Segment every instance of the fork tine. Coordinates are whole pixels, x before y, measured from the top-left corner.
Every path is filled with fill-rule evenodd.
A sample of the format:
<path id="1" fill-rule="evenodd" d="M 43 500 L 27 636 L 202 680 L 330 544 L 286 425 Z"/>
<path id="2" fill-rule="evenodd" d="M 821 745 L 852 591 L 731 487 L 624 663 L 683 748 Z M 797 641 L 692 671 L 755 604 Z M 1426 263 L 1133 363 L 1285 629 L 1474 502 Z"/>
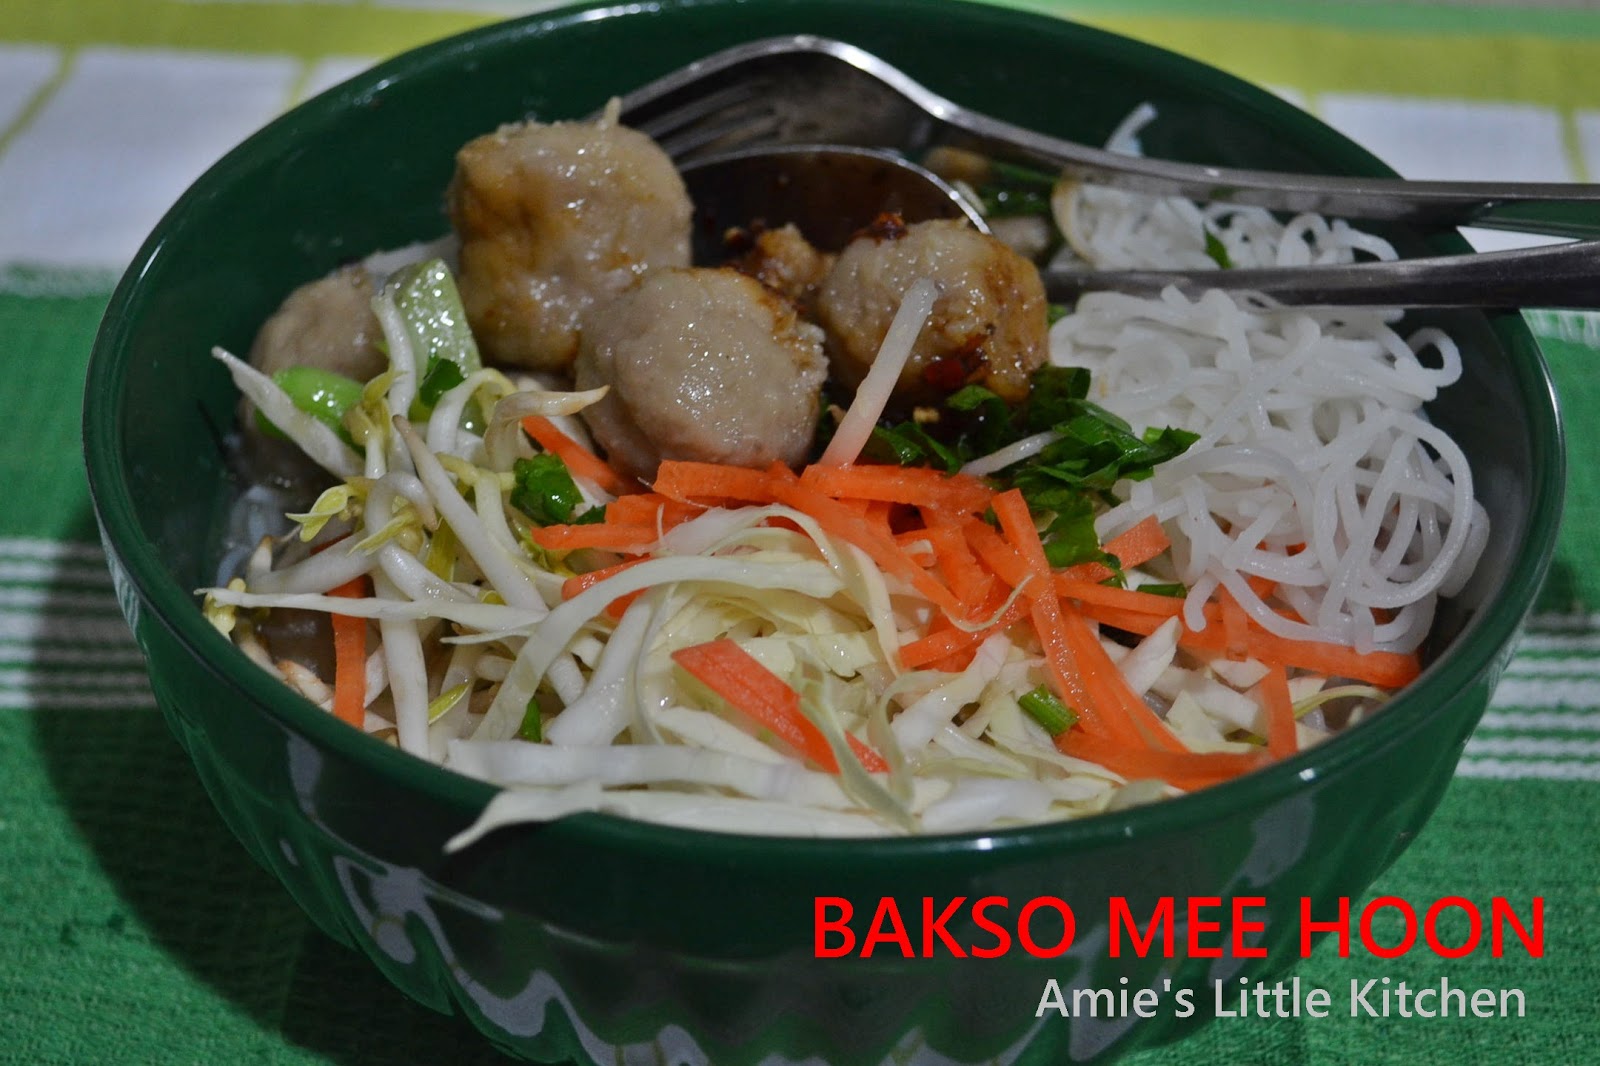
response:
<path id="1" fill-rule="evenodd" d="M 624 109 L 620 116 L 621 122 L 658 140 L 668 137 L 683 127 L 700 121 L 723 110 L 753 101 L 758 94 L 768 90 L 768 85 L 740 82 L 724 86 L 712 92 L 692 97 L 685 103 L 652 113 L 663 101 L 653 100 L 633 109 Z"/>
<path id="2" fill-rule="evenodd" d="M 725 112 L 709 115 L 700 121 L 683 127 L 674 133 L 656 140 L 669 156 L 677 161 L 712 149 L 729 150 L 775 138 L 784 126 L 782 116 L 768 104 L 753 102 L 753 106 L 744 106 Z"/>

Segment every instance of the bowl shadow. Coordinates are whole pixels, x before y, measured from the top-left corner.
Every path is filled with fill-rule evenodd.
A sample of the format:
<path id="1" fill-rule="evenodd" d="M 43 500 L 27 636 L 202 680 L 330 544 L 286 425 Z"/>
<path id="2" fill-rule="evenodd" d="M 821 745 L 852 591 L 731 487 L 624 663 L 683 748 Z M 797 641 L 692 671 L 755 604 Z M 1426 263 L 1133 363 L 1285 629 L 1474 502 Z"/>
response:
<path id="1" fill-rule="evenodd" d="M 215 811 L 190 762 L 147 696 L 134 690 L 123 703 L 101 708 L 43 708 L 32 711 L 33 745 L 60 808 L 67 814 L 98 867 L 155 947 L 260 1026 L 264 1036 L 316 1054 L 342 1066 L 429 1066 L 446 1061 L 463 1066 L 503 1066 L 514 1061 L 495 1051 L 466 1021 L 434 1012 L 400 993 L 360 954 L 319 931 L 280 884 L 252 860 Z M 52 616 L 70 616 L 83 591 L 54 582 L 46 587 L 43 611 Z M 86 506 L 64 529 L 78 543 L 95 540 L 94 521 Z"/>

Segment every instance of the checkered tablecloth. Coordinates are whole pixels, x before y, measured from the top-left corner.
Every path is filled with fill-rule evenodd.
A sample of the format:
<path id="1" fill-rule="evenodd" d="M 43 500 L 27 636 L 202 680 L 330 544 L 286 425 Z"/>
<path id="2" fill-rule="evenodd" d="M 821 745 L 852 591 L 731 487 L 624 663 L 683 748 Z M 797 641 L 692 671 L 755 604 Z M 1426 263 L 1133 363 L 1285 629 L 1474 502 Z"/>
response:
<path id="1" fill-rule="evenodd" d="M 0 446 L 0 1062 L 45 1066 L 112 1063 L 420 1064 L 500 1062 L 465 1026 L 405 1001 L 362 960 L 324 939 L 228 836 L 154 709 L 138 652 L 120 618 L 98 546 L 80 464 L 78 413 L 86 354 L 113 279 L 164 209 L 209 162 L 276 113 L 384 55 L 534 5 L 426 0 L 3 0 L 0 4 L 0 345 L 7 401 Z M 1587 315 L 1531 313 L 1557 377 L 1570 428 L 1572 469 L 1567 520 L 1555 568 L 1519 653 L 1434 822 L 1375 890 L 1427 902 L 1446 894 L 1548 901 L 1544 960 L 1337 959 L 1325 947 L 1298 970 L 1304 980 L 1333 988 L 1361 976 L 1524 989 L 1526 1019 L 1222 1021 L 1183 1046 L 1139 1058 L 1138 1063 L 1600 1063 L 1600 590 L 1600 327 Z M 1570 180 L 1600 179 L 1600 12 L 1573 3 L 1387 3 L 1376 0 L 1035 0 L 1025 6 L 1083 19 L 1205 59 L 1281 92 L 1369 146 L 1408 176 Z"/>

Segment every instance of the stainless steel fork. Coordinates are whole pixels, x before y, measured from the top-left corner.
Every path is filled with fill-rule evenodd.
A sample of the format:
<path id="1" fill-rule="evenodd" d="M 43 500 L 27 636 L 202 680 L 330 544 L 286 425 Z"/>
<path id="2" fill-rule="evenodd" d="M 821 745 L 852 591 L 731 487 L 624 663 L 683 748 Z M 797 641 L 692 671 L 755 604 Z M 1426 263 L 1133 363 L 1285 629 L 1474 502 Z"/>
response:
<path id="1" fill-rule="evenodd" d="M 621 101 L 621 122 L 650 134 L 678 161 L 760 144 L 825 143 L 887 148 L 919 160 L 936 145 L 965 148 L 999 160 L 1058 170 L 1072 177 L 1139 192 L 1302 212 L 1431 226 L 1471 225 L 1569 237 L 1600 237 L 1600 184 L 1445 182 L 1306 175 L 1194 165 L 1118 154 L 1034 132 L 967 109 L 931 91 L 880 58 L 848 43 L 807 34 L 752 41 L 708 56 L 627 94 Z"/>

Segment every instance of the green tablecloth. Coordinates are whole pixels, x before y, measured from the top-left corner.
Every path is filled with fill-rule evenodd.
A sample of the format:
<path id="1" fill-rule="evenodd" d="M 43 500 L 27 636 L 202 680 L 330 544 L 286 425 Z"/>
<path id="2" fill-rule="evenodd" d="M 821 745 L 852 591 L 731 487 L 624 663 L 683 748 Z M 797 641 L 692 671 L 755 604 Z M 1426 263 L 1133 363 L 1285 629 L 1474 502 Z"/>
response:
<path id="1" fill-rule="evenodd" d="M 416 0 L 352 3 L 7 0 L 0 12 L 0 347 L 8 393 L 0 446 L 0 1063 L 474 1063 L 498 1061 L 464 1025 L 406 1002 L 362 959 L 324 939 L 228 835 L 157 714 L 105 573 L 79 463 L 78 412 L 84 362 L 112 278 L 166 203 L 223 149 L 289 103 L 383 55 L 528 5 Z M 1523 989 L 1529 1016 L 1494 1020 L 1349 1019 L 1220 1022 L 1182 1047 L 1147 1054 L 1138 1063 L 1579 1063 L 1600 1060 L 1600 826 L 1600 410 L 1600 327 L 1584 316 L 1535 313 L 1570 421 L 1572 478 L 1561 553 L 1520 653 L 1434 822 L 1375 890 L 1425 904 L 1443 895 L 1547 901 L 1544 959 L 1336 958 L 1327 943 L 1298 970 L 1304 980 L 1335 989 L 1357 976 Z M 1408 174 L 1579 180 L 1600 174 L 1600 13 L 1540 0 L 1523 7 L 1465 3 L 1110 1 L 1033 3 L 1184 51 L 1281 90 L 1362 139 Z"/>

